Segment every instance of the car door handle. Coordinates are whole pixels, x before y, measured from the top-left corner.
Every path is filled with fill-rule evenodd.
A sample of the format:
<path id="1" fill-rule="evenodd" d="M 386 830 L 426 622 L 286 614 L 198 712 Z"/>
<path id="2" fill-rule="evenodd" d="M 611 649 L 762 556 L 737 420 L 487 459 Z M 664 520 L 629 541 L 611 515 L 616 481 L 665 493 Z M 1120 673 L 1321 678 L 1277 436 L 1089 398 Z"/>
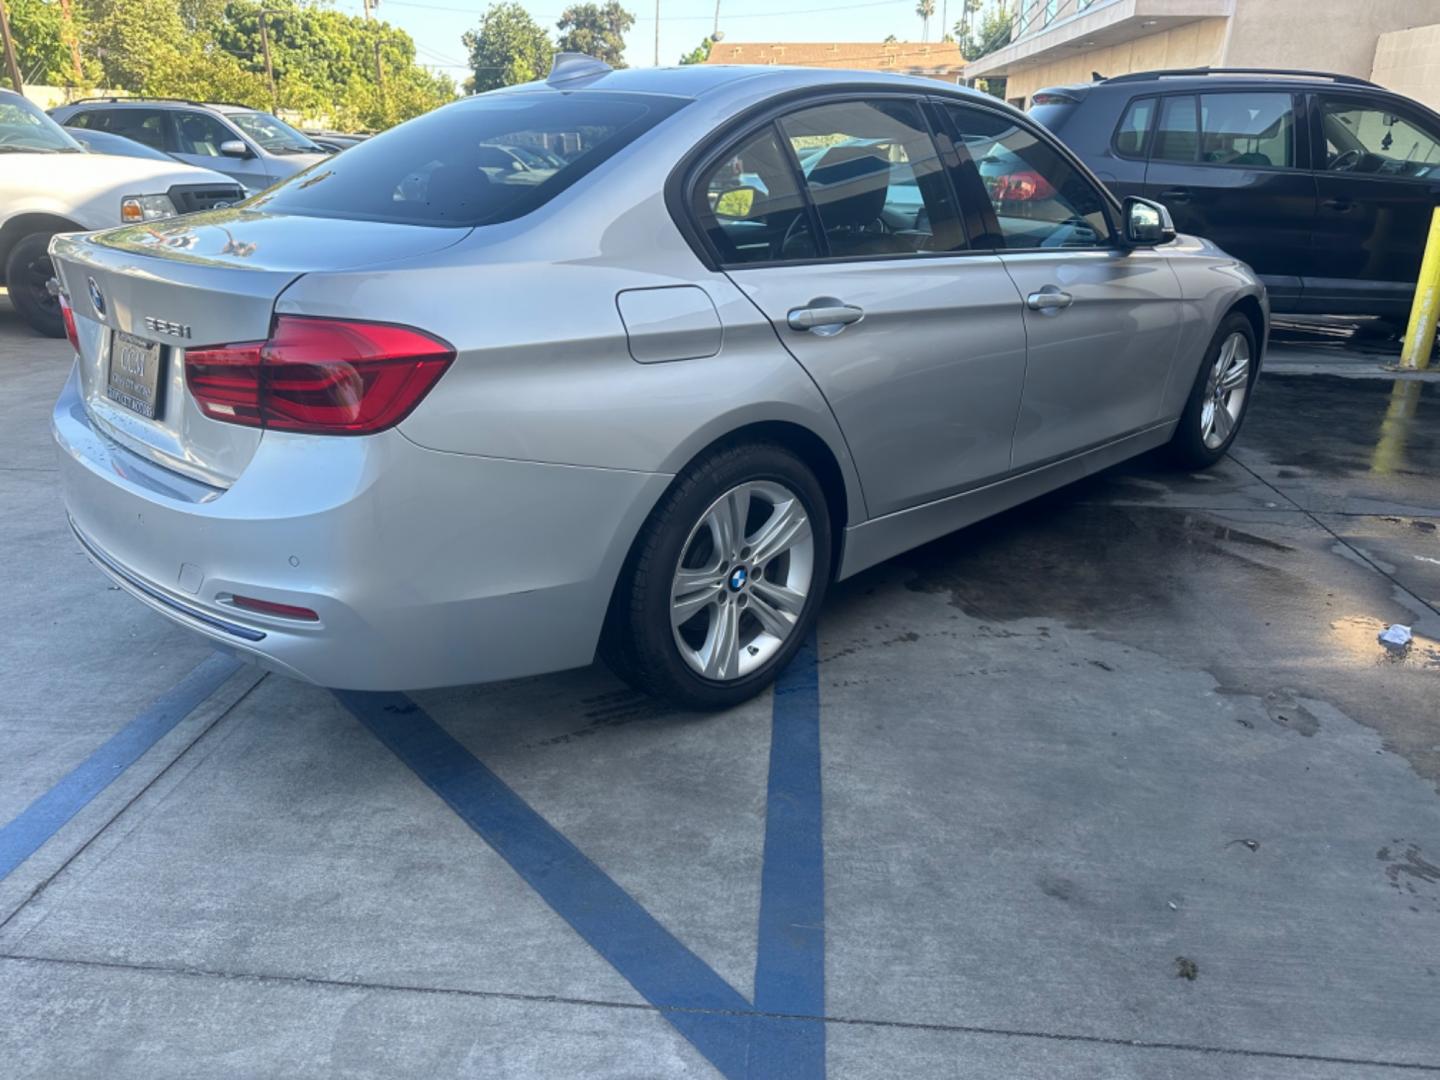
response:
<path id="1" fill-rule="evenodd" d="M 1335 211 L 1339 213 L 1346 213 L 1354 208 L 1354 203 L 1349 198 L 1332 198 L 1322 201 L 1321 206 L 1327 209 Z"/>
<path id="2" fill-rule="evenodd" d="M 1040 291 L 1030 294 L 1027 298 L 1027 305 L 1030 309 L 1038 311 L 1057 311 L 1069 307 L 1073 302 L 1073 296 L 1050 285 Z"/>
<path id="3" fill-rule="evenodd" d="M 825 335 L 837 333 L 846 326 L 856 323 L 864 317 L 863 309 L 827 298 L 812 301 L 808 306 L 791 309 L 788 313 L 787 322 L 790 328 L 801 331 L 812 331 Z"/>
<path id="4" fill-rule="evenodd" d="M 1191 197 L 1191 193 L 1188 189 L 1182 188 L 1174 188 L 1160 192 L 1158 197 L 1162 202 L 1185 203 L 1190 201 Z"/>

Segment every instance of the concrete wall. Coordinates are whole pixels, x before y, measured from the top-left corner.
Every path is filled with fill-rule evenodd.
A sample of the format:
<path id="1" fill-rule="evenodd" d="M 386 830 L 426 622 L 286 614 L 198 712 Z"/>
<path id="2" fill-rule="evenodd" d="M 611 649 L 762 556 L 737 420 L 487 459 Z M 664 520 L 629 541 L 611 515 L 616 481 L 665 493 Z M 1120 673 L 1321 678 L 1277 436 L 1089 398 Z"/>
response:
<path id="1" fill-rule="evenodd" d="M 46 110 L 86 97 L 118 96 L 123 97 L 130 95 L 125 91 L 50 86 L 46 85 L 25 85 L 24 96 Z"/>
<path id="2" fill-rule="evenodd" d="M 1422 102 L 1440 111 L 1440 23 L 1432 25 L 1382 34 L 1376 49 L 1370 78 L 1381 85 Z"/>
<path id="3" fill-rule="evenodd" d="M 1238 0 L 1221 56 L 1223 65 L 1318 69 L 1368 78 L 1373 68 L 1379 36 L 1385 33 L 1440 22 L 1440 0 Z"/>
<path id="4" fill-rule="evenodd" d="M 1012 100 L 1023 96 L 1027 102 L 1035 90 L 1054 85 L 1090 81 L 1092 71 L 1111 76 L 1135 71 L 1161 68 L 1218 65 L 1226 32 L 1227 19 L 1204 19 L 1122 44 L 1075 52 L 1061 59 L 1022 69 L 1009 76 L 1005 97 Z"/>

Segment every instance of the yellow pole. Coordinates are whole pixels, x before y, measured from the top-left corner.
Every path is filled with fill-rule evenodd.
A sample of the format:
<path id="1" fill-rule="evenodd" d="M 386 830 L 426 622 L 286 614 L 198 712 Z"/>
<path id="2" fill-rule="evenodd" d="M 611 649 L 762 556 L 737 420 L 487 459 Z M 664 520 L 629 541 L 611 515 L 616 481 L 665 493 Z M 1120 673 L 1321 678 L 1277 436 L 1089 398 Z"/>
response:
<path id="1" fill-rule="evenodd" d="M 1417 285 L 1399 367 L 1406 370 L 1422 370 L 1428 366 L 1436 338 L 1437 318 L 1440 314 L 1440 206 L 1432 211 L 1432 217 L 1419 279 Z"/>

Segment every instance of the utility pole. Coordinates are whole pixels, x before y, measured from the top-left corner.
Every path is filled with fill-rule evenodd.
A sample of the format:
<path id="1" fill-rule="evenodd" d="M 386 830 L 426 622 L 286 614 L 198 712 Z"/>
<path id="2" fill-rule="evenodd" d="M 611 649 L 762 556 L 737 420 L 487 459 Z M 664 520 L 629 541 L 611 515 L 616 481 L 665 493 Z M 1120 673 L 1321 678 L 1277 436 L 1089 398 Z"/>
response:
<path id="1" fill-rule="evenodd" d="M 371 18 L 371 12 L 372 0 L 362 0 L 363 3 L 364 17 L 367 21 Z"/>
<path id="2" fill-rule="evenodd" d="M 14 90 L 18 93 L 23 93 L 23 84 L 13 42 L 5 0 L 0 0 L 0 38 L 3 38 L 3 47 L 6 65 Z"/>
<path id="3" fill-rule="evenodd" d="M 660 62 L 660 0 L 656 0 L 655 7 L 654 57 L 654 66 L 658 67 Z"/>
<path id="4" fill-rule="evenodd" d="M 272 110 L 278 109 L 278 102 L 275 85 L 268 34 L 267 19 L 268 12 L 262 9 L 259 13 L 259 25 L 263 56 L 272 108 Z"/>
<path id="5" fill-rule="evenodd" d="M 74 77 L 77 87 L 84 84 L 84 75 L 80 51 L 76 34 L 73 13 L 72 0 L 59 0 L 65 25 L 64 29 L 71 58 Z"/>
<path id="6" fill-rule="evenodd" d="M 712 41 L 719 41 L 719 20 L 721 0 L 716 0 L 713 25 L 711 37 Z"/>
<path id="7" fill-rule="evenodd" d="M 381 44 L 378 38 L 374 43 L 374 53 L 376 77 L 382 116 L 386 109 L 384 72 L 382 63 Z"/>

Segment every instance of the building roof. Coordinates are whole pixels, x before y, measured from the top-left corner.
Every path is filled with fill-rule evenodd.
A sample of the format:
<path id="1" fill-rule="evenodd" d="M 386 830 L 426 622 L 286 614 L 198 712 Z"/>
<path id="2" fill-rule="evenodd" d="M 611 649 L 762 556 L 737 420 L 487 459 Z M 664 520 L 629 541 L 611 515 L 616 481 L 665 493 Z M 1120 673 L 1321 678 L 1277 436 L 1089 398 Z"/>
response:
<path id="1" fill-rule="evenodd" d="M 957 42 L 950 41 L 935 43 L 893 42 L 770 42 L 756 43 L 723 41 L 712 45 L 707 64 L 781 65 L 901 73 L 955 81 L 966 67 Z"/>

